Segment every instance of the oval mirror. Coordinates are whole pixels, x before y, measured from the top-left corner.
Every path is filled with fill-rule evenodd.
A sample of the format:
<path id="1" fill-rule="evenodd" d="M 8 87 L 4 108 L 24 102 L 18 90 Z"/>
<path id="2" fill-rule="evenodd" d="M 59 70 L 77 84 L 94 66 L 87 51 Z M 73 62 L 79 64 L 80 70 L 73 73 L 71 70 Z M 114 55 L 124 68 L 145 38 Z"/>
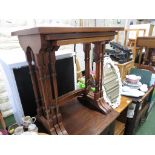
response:
<path id="1" fill-rule="evenodd" d="M 118 68 L 109 57 L 105 57 L 104 60 L 104 64 L 103 71 L 104 75 L 103 80 L 103 89 L 104 97 L 105 101 L 109 103 L 109 105 L 113 107 L 114 108 L 118 107 L 120 103 L 121 94 L 122 86 L 120 75 L 119 69 Z"/>

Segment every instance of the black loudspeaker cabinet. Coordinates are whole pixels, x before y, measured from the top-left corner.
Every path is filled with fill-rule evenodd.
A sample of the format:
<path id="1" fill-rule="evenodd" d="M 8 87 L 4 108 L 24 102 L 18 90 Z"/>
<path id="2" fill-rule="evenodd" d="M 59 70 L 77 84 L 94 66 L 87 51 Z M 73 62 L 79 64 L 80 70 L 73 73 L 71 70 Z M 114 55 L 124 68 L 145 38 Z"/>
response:
<path id="1" fill-rule="evenodd" d="M 18 90 L 24 113 L 24 115 L 35 116 L 36 114 L 36 106 L 32 84 L 29 72 L 29 70 L 28 66 L 25 66 L 17 69 L 13 69 Z M 73 57 L 68 57 L 70 58 L 61 59 L 56 61 L 57 82 L 58 86 L 58 95 L 60 96 L 66 93 L 75 89 L 75 85 L 74 83 L 75 79 L 74 72 L 74 66 Z"/>

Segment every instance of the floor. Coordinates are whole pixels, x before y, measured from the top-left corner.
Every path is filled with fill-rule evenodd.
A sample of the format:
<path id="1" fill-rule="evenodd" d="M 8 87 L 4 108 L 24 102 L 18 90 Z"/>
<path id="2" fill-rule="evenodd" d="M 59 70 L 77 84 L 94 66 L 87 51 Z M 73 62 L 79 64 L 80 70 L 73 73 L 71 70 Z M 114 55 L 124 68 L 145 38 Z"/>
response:
<path id="1" fill-rule="evenodd" d="M 152 109 L 149 114 L 146 120 L 139 128 L 136 133 L 136 135 L 155 135 L 155 120 L 154 122 L 155 114 L 155 104 L 152 108 Z M 10 125 L 15 123 L 15 120 L 13 115 L 10 116 L 6 118 L 5 119 L 5 120 L 7 127 L 10 126 Z M 0 123 L 0 127 L 1 129 L 1 125 Z"/>
<path id="2" fill-rule="evenodd" d="M 16 122 L 14 117 L 15 116 L 11 115 L 5 118 L 4 119 L 7 127 L 8 127 Z M 2 127 L 0 123 L 0 125 L 0 130 Z"/>
<path id="3" fill-rule="evenodd" d="M 139 128 L 136 133 L 136 135 L 155 135 L 155 118 L 154 120 L 155 116 L 155 104 L 152 108 L 152 109 L 149 114 L 146 120 Z"/>

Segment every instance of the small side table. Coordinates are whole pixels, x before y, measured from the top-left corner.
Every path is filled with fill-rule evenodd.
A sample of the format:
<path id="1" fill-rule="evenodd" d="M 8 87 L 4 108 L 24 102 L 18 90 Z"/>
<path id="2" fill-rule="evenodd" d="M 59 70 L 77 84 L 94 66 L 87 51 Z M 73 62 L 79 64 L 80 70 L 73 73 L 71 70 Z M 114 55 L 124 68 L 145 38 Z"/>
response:
<path id="1" fill-rule="evenodd" d="M 120 115 L 117 119 L 115 123 L 115 129 L 114 134 L 117 135 L 123 135 L 125 130 L 126 124 L 126 122 L 127 118 L 126 118 L 128 106 L 132 103 L 132 100 L 130 98 L 123 96 L 122 95 L 121 100 L 119 107 L 118 107 L 114 110 L 117 111 L 119 114 L 120 112 Z"/>

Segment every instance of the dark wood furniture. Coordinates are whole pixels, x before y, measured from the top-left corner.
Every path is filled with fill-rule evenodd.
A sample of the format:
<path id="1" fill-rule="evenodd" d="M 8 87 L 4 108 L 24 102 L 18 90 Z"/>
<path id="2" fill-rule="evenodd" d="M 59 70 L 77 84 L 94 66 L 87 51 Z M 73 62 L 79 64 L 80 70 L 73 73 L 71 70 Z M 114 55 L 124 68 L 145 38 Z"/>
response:
<path id="1" fill-rule="evenodd" d="M 119 114 L 115 111 L 104 101 L 102 88 L 103 66 L 103 58 L 104 54 L 105 44 L 114 39 L 115 34 L 117 34 L 117 31 L 124 29 L 122 28 L 111 28 L 107 27 L 103 28 L 88 27 L 90 28 L 60 27 L 38 27 L 29 29 L 17 31 L 12 33 L 13 36 L 17 35 L 21 46 L 25 52 L 29 66 L 33 88 L 37 105 L 37 118 L 44 126 L 50 134 L 100 134 L 110 126 L 118 116 Z M 59 48 L 60 46 L 70 44 L 77 44 L 82 42 L 85 55 L 85 74 L 86 88 L 70 92 L 62 96 L 58 97 L 58 93 L 56 73 L 55 66 L 55 53 Z M 91 85 L 90 78 L 90 55 L 91 43 L 94 44 L 94 51 L 96 67 L 96 71 L 95 80 L 96 84 L 94 93 L 90 92 Z M 89 107 L 91 104 L 97 111 Z M 84 101 L 84 106 L 80 103 Z M 85 106 L 88 102 L 88 106 Z"/>
<path id="2" fill-rule="evenodd" d="M 125 130 L 125 134 L 130 135 L 134 134 L 136 130 L 140 124 L 141 123 L 147 118 L 147 113 L 149 106 L 149 100 L 152 95 L 154 87 L 153 89 L 153 86 L 149 88 L 149 89 L 144 96 L 136 98 L 132 97 L 130 97 L 132 100 L 132 104 L 135 104 L 135 106 L 133 118 L 127 118 L 126 126 Z"/>
<path id="3" fill-rule="evenodd" d="M 137 37 L 138 37 L 140 32 L 143 32 L 143 34 L 145 37 L 146 29 L 125 29 L 125 33 L 124 46 L 127 46 L 131 48 L 133 52 L 133 64 L 135 61 L 135 57 L 136 59 L 137 52 L 139 49 L 137 46 Z M 129 38 L 128 43 L 127 40 L 127 34 L 131 32 L 135 32 L 136 34 L 135 38 L 133 39 Z"/>
<path id="4" fill-rule="evenodd" d="M 138 37 L 137 40 L 137 46 L 140 47 L 140 51 L 139 64 L 138 63 L 137 67 L 150 70 L 151 71 L 154 73 L 155 73 L 155 68 L 154 70 L 155 64 L 155 51 L 152 50 L 155 50 L 155 37 L 153 36 L 151 37 Z M 144 59 L 142 63 L 143 64 L 140 64 L 142 57 L 142 52 L 143 48 L 145 48 L 145 52 Z"/>
<path id="5" fill-rule="evenodd" d="M 126 118 L 127 114 L 128 106 L 132 103 L 132 99 L 129 98 L 124 96 L 121 96 L 121 100 L 120 105 L 114 110 L 117 111 L 119 114 L 120 112 L 120 114 L 115 123 L 115 127 L 114 134 L 117 135 L 122 135 L 124 134 L 126 125 L 127 117 Z"/>

